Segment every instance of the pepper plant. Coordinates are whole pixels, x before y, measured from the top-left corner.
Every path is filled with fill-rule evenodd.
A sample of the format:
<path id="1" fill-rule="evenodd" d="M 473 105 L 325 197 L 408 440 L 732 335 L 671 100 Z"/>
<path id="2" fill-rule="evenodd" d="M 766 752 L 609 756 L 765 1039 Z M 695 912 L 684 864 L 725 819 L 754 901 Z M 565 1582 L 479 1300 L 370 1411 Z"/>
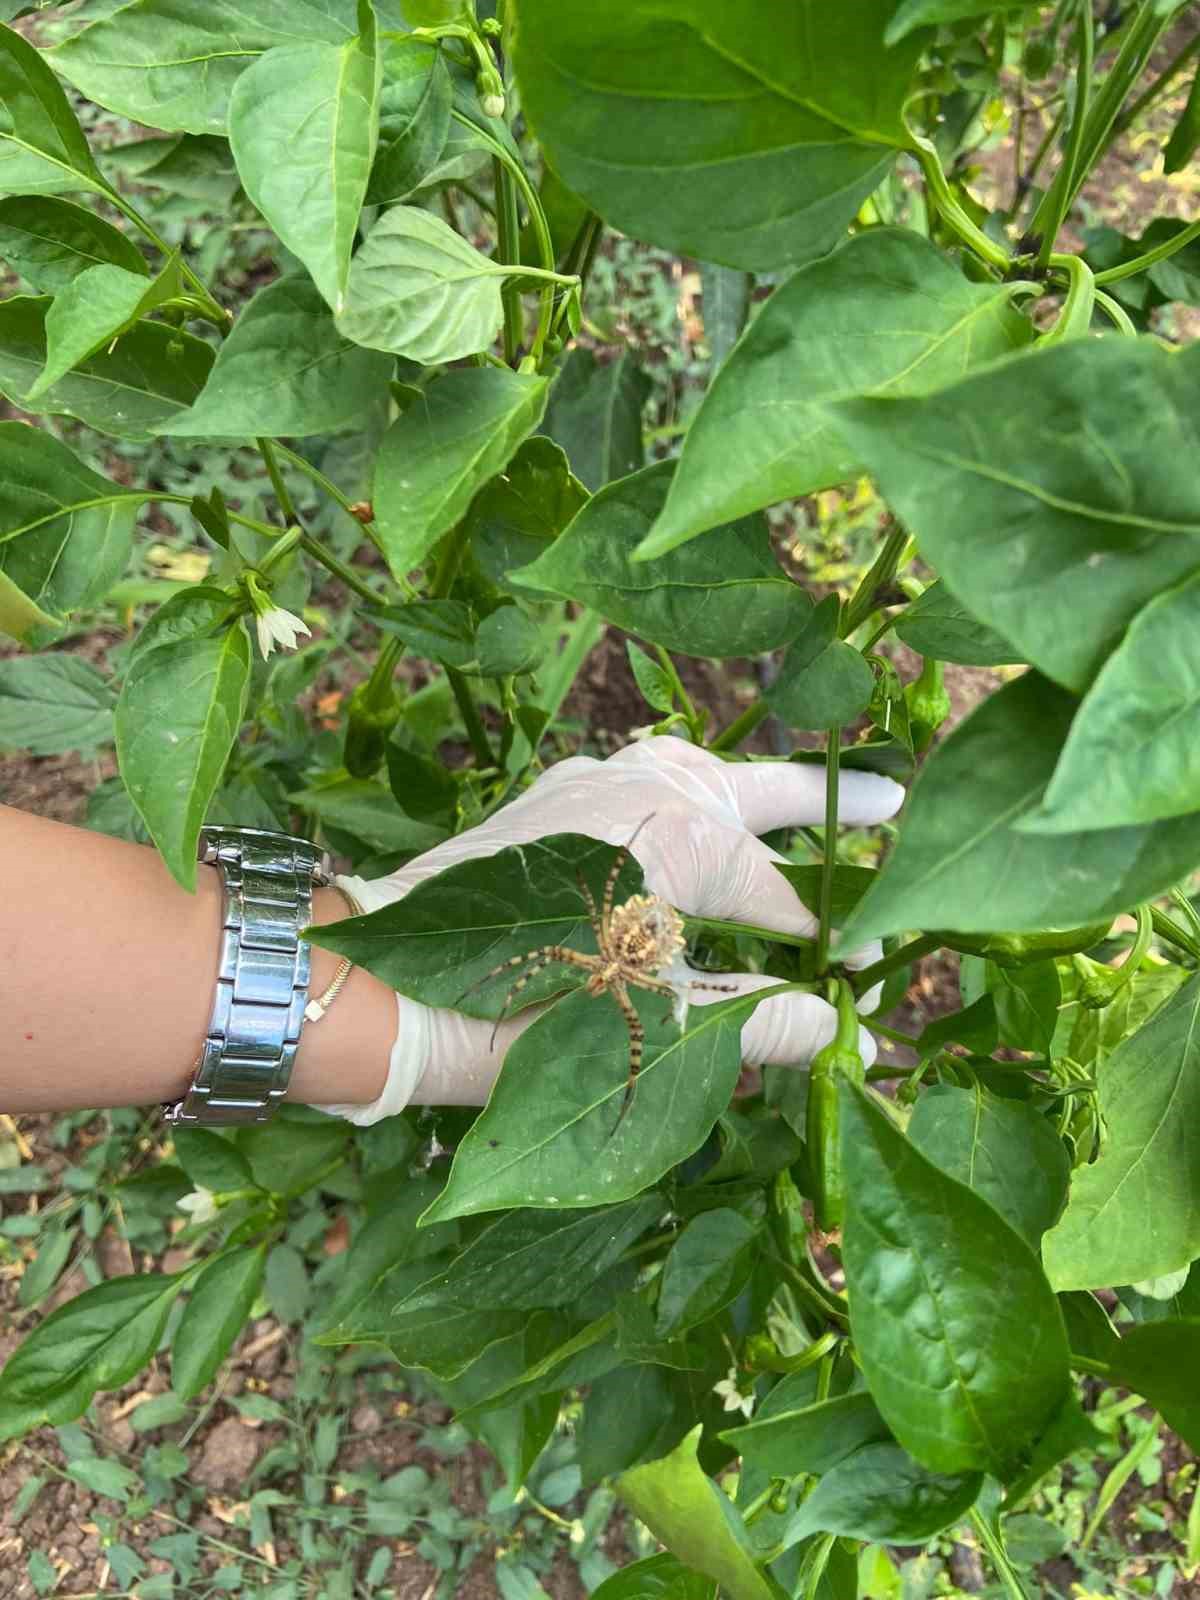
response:
<path id="1" fill-rule="evenodd" d="M 187 889 L 204 819 L 313 830 L 369 877 L 501 808 L 552 758 L 559 709 L 606 621 L 627 631 L 636 679 L 662 727 L 733 759 L 766 717 L 826 772 L 830 826 L 773 841 L 822 928 L 815 942 L 687 919 L 690 956 L 710 972 L 746 966 L 828 993 L 842 1021 L 810 1073 L 768 1069 L 761 1090 L 736 1100 L 739 1028 L 758 995 L 695 1009 L 682 1027 L 645 999 L 646 1055 L 629 1115 L 613 1135 L 630 1050 L 624 1019 L 571 968 L 541 975 L 519 1001 L 554 999 L 511 1051 L 486 1109 L 411 1112 L 365 1133 L 300 1110 L 267 1127 L 179 1132 L 172 1165 L 125 1180 L 130 1203 L 173 1205 L 187 1174 L 196 1258 L 181 1271 L 105 1281 L 44 1319 L 0 1376 L 0 1435 L 74 1418 L 168 1344 L 178 1392 L 204 1387 L 259 1297 L 264 1258 L 300 1192 L 364 1195 L 367 1220 L 330 1271 L 324 1343 L 372 1342 L 429 1374 L 520 1484 L 574 1393 L 585 1480 L 610 1478 L 665 1551 L 604 1583 L 602 1596 L 855 1596 L 860 1545 L 913 1546 L 969 1522 L 1008 1594 L 1025 1592 L 1005 1547 L 1006 1516 L 1091 1435 L 1077 1376 L 1130 1388 L 1200 1449 L 1200 921 L 1187 890 L 1200 856 L 1200 354 L 1171 340 L 1173 302 L 1200 303 L 1200 224 L 1159 216 L 1134 240 L 1110 226 L 1068 250 L 1062 228 L 1094 167 L 1198 54 L 1175 0 L 998 5 L 992 0 L 736 0 L 510 0 L 495 16 L 465 0 L 82 1 L 59 42 L 38 47 L 11 0 L 0 36 L 0 254 L 25 288 L 0 303 L 0 392 L 51 426 L 0 423 L 0 626 L 31 651 L 2 665 L 9 742 L 90 749 L 114 733 L 121 774 L 93 796 L 92 824 L 152 841 Z M 496 1017 L 505 997 L 488 970 L 546 943 L 592 948 L 580 878 L 599 894 L 615 851 L 573 834 L 455 867 L 389 909 L 319 934 L 412 999 Z M 578 346 L 592 267 L 611 229 L 700 262 L 714 373 L 675 458 L 644 461 L 637 375 Z M 273 232 L 278 273 L 233 318 L 194 253 L 165 238 L 119 180 L 130 169 L 166 190 L 228 174 L 231 215 Z M 869 475 L 886 505 L 873 564 L 851 595 L 810 596 L 776 560 L 765 509 Z M 140 620 L 109 678 L 55 645 L 122 587 L 137 516 L 190 517 L 213 567 Z M 911 1064 L 862 1069 L 853 997 L 939 949 L 958 953 L 961 1006 L 910 1038 Z M 876 866 L 838 862 L 838 772 L 852 767 L 911 777 L 908 807 Z M 989 120 L 1037 94 L 1054 120 L 1019 168 L 1011 205 L 987 210 L 964 182 Z M 770 688 L 727 727 L 692 699 L 677 657 L 770 657 Z M 194 451 L 189 493 L 98 472 L 107 439 Z M 305 695 L 328 663 L 368 656 L 341 730 L 314 726 Z M 78 97 L 159 131 L 140 161 L 81 133 Z M 944 663 L 1009 669 L 947 738 Z M 1200 139 L 1195 85 L 1164 157 L 1181 171 Z M 513 925 L 500 931 L 457 913 L 503 892 Z M 876 936 L 888 953 L 866 973 L 846 974 L 838 955 Z M 894 637 L 924 662 L 905 687 L 888 652 Z M 233 443 L 240 470 L 215 484 L 205 463 Z"/>

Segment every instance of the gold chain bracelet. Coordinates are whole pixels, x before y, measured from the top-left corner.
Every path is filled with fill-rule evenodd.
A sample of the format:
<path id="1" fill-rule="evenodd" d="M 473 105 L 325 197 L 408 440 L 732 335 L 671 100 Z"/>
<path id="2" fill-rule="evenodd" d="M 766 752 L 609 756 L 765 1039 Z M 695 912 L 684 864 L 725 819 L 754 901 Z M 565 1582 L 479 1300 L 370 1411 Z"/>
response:
<path id="1" fill-rule="evenodd" d="M 325 1015 L 345 985 L 353 969 L 353 963 L 347 958 L 343 957 L 329 985 L 319 997 L 309 1000 L 304 1013 L 306 1020 L 313 1023 L 319 1022 Z M 340 885 L 334 886 L 346 901 L 353 915 L 364 915 L 364 909 L 348 891 Z"/>

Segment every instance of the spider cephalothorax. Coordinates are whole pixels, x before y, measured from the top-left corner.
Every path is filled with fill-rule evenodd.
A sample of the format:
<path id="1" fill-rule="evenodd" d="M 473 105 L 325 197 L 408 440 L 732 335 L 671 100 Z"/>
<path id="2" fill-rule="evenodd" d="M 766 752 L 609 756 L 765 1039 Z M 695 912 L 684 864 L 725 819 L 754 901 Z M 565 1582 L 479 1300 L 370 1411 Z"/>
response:
<path id="1" fill-rule="evenodd" d="M 629 1077 L 614 1133 L 628 1110 L 643 1057 L 645 1032 L 628 992 L 630 985 L 668 997 L 681 1020 L 681 1003 L 692 988 L 734 993 L 735 986 L 686 978 L 670 982 L 659 975 L 677 961 L 685 946 L 682 918 L 672 905 L 655 895 L 635 895 L 614 908 L 615 885 L 629 852 L 624 846 L 614 859 L 605 884 L 602 907 L 598 909 L 590 889 L 579 874 L 579 886 L 587 906 L 597 945 L 596 954 L 586 954 L 561 945 L 548 945 L 511 958 L 483 976 L 474 987 L 518 966 L 527 968 L 508 991 L 496 1027 L 518 995 L 535 975 L 554 962 L 581 968 L 589 973 L 584 987 L 589 994 L 611 993 L 625 1017 L 630 1039 Z"/>

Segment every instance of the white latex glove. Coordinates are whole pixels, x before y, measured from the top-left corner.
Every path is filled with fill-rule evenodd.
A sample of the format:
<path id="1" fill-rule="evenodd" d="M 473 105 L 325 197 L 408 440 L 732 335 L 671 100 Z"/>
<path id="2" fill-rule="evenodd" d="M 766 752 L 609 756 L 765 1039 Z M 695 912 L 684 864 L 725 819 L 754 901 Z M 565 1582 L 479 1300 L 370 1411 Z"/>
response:
<path id="1" fill-rule="evenodd" d="M 667 735 L 629 746 L 605 761 L 575 756 L 553 767 L 488 821 L 434 848 L 389 877 L 369 882 L 353 877 L 338 879 L 369 912 L 394 902 L 423 880 L 459 862 L 554 834 L 574 831 L 614 845 L 632 843 L 632 853 L 643 868 L 646 888 L 686 914 L 749 923 L 796 935 L 813 936 L 819 924 L 772 863 L 783 859 L 755 837 L 780 827 L 824 822 L 824 767 L 785 763 L 728 762 L 681 739 Z M 509 1044 L 539 1014 L 536 1006 L 501 1024 L 492 1049 L 493 1023 L 422 1005 L 398 995 L 399 1023 L 384 1091 L 372 1104 L 321 1107 L 363 1126 L 400 1111 L 413 1100 L 426 1104 L 484 1104 Z M 760 1004 L 742 1028 L 744 1063 L 802 1065 L 835 1036 L 836 1012 L 819 996 L 792 992 Z M 842 771 L 838 821 L 852 825 L 876 824 L 896 814 L 904 789 L 883 775 Z M 720 973 L 711 979 L 744 995 L 780 981 L 763 975 Z M 864 968 L 879 958 L 883 949 L 875 942 L 846 959 L 849 967 Z M 868 1066 L 875 1060 L 875 1040 L 860 1028 L 860 1049 Z M 691 1004 L 714 1003 L 729 994 L 695 991 Z M 862 1011 L 878 1003 L 878 988 L 859 1002 Z"/>

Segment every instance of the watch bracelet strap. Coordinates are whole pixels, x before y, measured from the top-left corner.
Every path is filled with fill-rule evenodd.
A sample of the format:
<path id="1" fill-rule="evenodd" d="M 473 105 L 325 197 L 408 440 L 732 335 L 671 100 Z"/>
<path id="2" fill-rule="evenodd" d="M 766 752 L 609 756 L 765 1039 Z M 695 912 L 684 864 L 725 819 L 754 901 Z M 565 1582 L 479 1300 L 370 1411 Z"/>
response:
<path id="1" fill-rule="evenodd" d="M 303 1025 L 311 968 L 311 948 L 299 935 L 311 920 L 313 887 L 329 880 L 325 856 L 310 841 L 264 830 L 207 826 L 201 833 L 199 858 L 220 871 L 224 894 L 219 966 L 213 1010 L 192 1084 L 182 1098 L 163 1107 L 166 1120 L 173 1124 L 242 1124 L 269 1121 L 286 1094 Z"/>

